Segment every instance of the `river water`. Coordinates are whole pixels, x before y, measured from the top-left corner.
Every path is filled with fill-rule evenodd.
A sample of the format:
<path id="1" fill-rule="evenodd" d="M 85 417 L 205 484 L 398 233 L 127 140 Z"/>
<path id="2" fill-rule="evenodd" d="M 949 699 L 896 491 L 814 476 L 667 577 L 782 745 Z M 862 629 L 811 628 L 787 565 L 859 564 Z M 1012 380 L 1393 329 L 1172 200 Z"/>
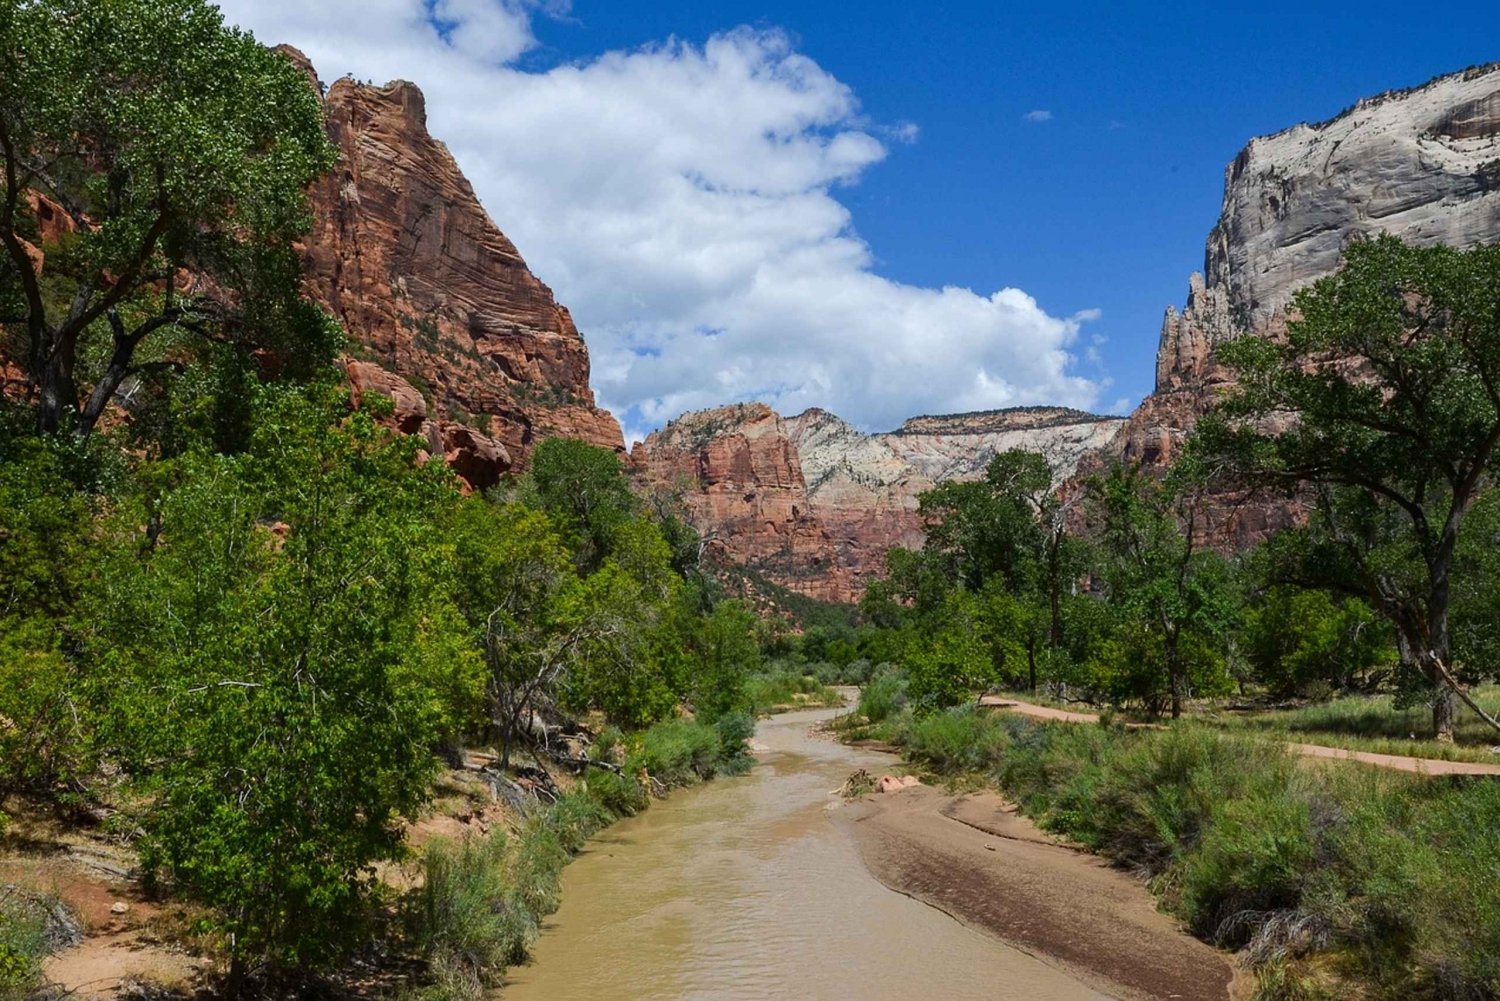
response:
<path id="1" fill-rule="evenodd" d="M 1026 1001 L 1096 1001 L 1102 996 L 1043 962 L 958 923 L 940 912 L 888 889 L 868 874 L 850 837 L 830 817 L 832 794 L 854 769 L 889 770 L 894 758 L 811 735 L 810 727 L 835 715 L 832 709 L 783 714 L 761 723 L 756 737 L 766 748 L 751 774 L 684 790 L 604 832 L 564 871 L 562 907 L 540 935 L 533 965 L 514 970 L 500 1001 L 766 1001 L 788 999 L 875 1001 L 936 998 Z"/>

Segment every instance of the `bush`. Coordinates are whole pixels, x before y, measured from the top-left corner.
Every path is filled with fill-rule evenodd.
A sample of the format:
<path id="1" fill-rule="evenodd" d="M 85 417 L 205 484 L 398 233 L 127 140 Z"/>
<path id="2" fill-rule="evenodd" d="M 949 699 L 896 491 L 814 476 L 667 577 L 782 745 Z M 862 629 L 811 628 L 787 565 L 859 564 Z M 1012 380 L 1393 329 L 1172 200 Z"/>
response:
<path id="1" fill-rule="evenodd" d="M 674 720 L 658 724 L 639 734 L 639 746 L 626 760 L 625 770 L 634 775 L 641 769 L 668 788 L 689 784 L 711 778 L 716 772 L 722 750 L 719 734 L 709 725 L 691 720 Z"/>
<path id="2" fill-rule="evenodd" d="M 32 996 L 32 991 L 42 983 L 41 963 L 47 952 L 45 918 L 26 898 L 0 888 L 0 1001 L 21 1001 Z"/>
<path id="3" fill-rule="evenodd" d="M 1301 1001 L 1348 995 L 1328 981 L 1328 965 L 1310 957 L 1330 951 L 1343 955 L 1336 967 L 1377 988 L 1378 996 L 1459 999 L 1500 997 L 1500 838 L 1500 783 L 1411 778 L 1361 769 L 1310 769 L 1298 766 L 1280 745 L 1182 725 L 1161 732 L 1045 723 L 963 709 L 913 719 L 899 736 L 910 758 L 946 774 L 985 772 L 1046 829 L 1064 833 L 1117 862 L 1152 877 L 1152 889 L 1200 936 L 1239 948 L 1259 974 L 1264 1001 Z"/>
<path id="4" fill-rule="evenodd" d="M 966 708 L 915 718 L 905 734 L 906 750 L 913 759 L 941 773 L 956 774 L 989 771 L 999 764 L 1010 744 L 1009 732 L 989 711 Z"/>
<path id="5" fill-rule="evenodd" d="M 578 853 L 593 835 L 607 826 L 616 818 L 598 797 L 589 794 L 586 786 L 582 789 L 563 794 L 548 811 L 548 821 L 555 830 L 562 847 L 569 855 Z"/>
<path id="6" fill-rule="evenodd" d="M 858 712 L 872 723 L 885 722 L 907 705 L 907 679 L 904 673 L 891 665 L 881 665 L 861 691 Z"/>
<path id="7" fill-rule="evenodd" d="M 605 770 L 591 771 L 580 787 L 604 810 L 616 817 L 632 816 L 646 808 L 649 802 L 647 792 L 633 774 L 620 774 Z"/>
<path id="8" fill-rule="evenodd" d="M 785 708 L 803 706 L 836 705 L 841 702 L 839 695 L 812 674 L 803 674 L 787 667 L 765 674 L 752 675 L 744 681 L 744 698 L 754 714 L 765 714 Z"/>
<path id="9" fill-rule="evenodd" d="M 523 960 L 537 924 L 512 892 L 506 869 L 508 840 L 502 833 L 486 838 L 467 838 L 459 842 L 433 841 L 423 856 L 423 884 L 408 901 L 408 922 L 414 941 L 441 975 L 438 980 L 472 980 L 487 983 L 507 965 Z"/>
<path id="10" fill-rule="evenodd" d="M 741 774 L 753 765 L 753 758 L 749 755 L 748 742 L 755 732 L 755 720 L 747 713 L 731 713 L 719 718 L 713 725 L 721 746 L 717 771 L 721 774 Z"/>

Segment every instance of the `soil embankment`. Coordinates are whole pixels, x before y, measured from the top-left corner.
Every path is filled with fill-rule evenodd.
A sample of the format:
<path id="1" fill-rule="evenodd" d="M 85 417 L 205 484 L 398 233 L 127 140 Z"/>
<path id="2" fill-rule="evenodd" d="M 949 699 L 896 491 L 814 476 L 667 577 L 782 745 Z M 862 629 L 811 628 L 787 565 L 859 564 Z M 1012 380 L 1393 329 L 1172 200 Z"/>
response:
<path id="1" fill-rule="evenodd" d="M 1158 911 L 1150 894 L 1138 881 L 1047 836 L 992 793 L 953 798 L 926 786 L 856 802 L 838 814 L 858 845 L 870 870 L 881 882 L 1056 965 L 1100 991 L 1120 999 L 1180 998 L 1186 1001 L 1222 1001 L 1234 997 L 1235 969 L 1222 953 L 1184 933 L 1173 920 Z"/>

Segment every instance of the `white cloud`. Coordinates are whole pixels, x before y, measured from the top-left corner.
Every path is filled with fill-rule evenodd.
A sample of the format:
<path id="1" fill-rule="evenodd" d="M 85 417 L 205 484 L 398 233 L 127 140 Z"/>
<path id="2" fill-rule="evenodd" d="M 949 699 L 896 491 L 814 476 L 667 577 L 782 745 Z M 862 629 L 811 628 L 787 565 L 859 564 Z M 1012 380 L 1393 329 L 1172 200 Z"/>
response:
<path id="1" fill-rule="evenodd" d="M 1030 123 L 1044 123 L 1053 120 L 1053 113 L 1049 110 L 1039 109 L 1027 112 L 1021 117 L 1026 121 Z"/>
<path id="2" fill-rule="evenodd" d="M 759 397 L 788 414 L 818 404 L 870 429 L 892 427 L 909 415 L 1047 402 L 1092 406 L 1102 386 L 1076 373 L 1071 349 L 1089 313 L 1055 318 L 1016 288 L 982 295 L 964 288 L 912 286 L 881 277 L 837 193 L 888 154 L 884 141 L 914 142 L 916 125 L 876 126 L 864 121 L 854 94 L 776 31 L 741 28 L 716 35 L 700 46 L 677 40 L 530 73 L 513 65 L 535 43 L 532 16 L 568 14 L 566 0 L 222 0 L 225 15 L 267 43 L 290 42 L 307 52 L 326 80 L 347 73 L 366 80 L 411 79 L 424 87 L 432 132 L 449 145 L 491 214 L 573 312 L 591 347 L 596 392 L 636 435 L 686 410 Z"/>

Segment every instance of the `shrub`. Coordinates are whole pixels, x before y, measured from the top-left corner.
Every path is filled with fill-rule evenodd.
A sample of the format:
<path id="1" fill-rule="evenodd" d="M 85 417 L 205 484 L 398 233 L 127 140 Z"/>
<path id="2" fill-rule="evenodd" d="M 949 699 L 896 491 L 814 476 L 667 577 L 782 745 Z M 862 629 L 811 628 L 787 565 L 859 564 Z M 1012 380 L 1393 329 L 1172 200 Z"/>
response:
<path id="1" fill-rule="evenodd" d="M 961 709 L 915 718 L 906 734 L 906 748 L 912 758 L 942 773 L 965 773 L 991 770 L 1000 763 L 1010 743 L 1010 736 L 1003 724 L 987 711 L 966 707 Z"/>
<path id="2" fill-rule="evenodd" d="M 28 899 L 0 889 L 0 1001 L 21 1001 L 32 996 L 33 990 L 41 984 L 41 962 L 47 952 L 45 918 Z"/>
<path id="3" fill-rule="evenodd" d="M 588 796 L 599 804 L 602 809 L 617 817 L 632 816 L 646 808 L 649 801 L 646 791 L 633 775 L 620 774 L 605 770 L 595 770 L 590 773 L 580 786 Z"/>
<path id="4" fill-rule="evenodd" d="M 1243 797 L 1227 800 L 1218 807 L 1197 851 L 1190 853 L 1183 861 L 1177 910 L 1198 934 L 1224 945 L 1243 946 L 1268 914 L 1296 910 L 1315 865 L 1318 845 L 1313 826 L 1309 800 L 1290 787 L 1286 770 L 1277 768 L 1256 774 L 1253 786 Z"/>
<path id="5" fill-rule="evenodd" d="M 639 746 L 626 760 L 625 770 L 633 774 L 642 769 L 668 788 L 689 784 L 712 777 L 715 773 L 721 751 L 720 735 L 710 726 L 693 720 L 673 720 L 653 726 L 639 735 Z"/>
<path id="6" fill-rule="evenodd" d="M 508 964 L 523 960 L 537 925 L 511 891 L 506 870 L 508 840 L 502 833 L 486 838 L 467 838 L 459 842 L 433 841 L 423 856 L 423 884 L 408 901 L 408 923 L 415 943 L 431 961 L 439 982 L 471 980 L 487 983 Z"/>
<path id="7" fill-rule="evenodd" d="M 581 850 L 590 837 L 608 825 L 614 818 L 598 798 L 587 793 L 586 788 L 563 794 L 550 809 L 547 815 L 548 822 L 556 830 L 558 838 L 565 852 L 575 854 Z"/>
<path id="8" fill-rule="evenodd" d="M 530 818 L 515 837 L 507 861 L 507 874 L 513 892 L 534 921 L 554 913 L 560 904 L 560 872 L 570 857 L 549 814 L 544 814 Z"/>
<path id="9" fill-rule="evenodd" d="M 753 759 L 749 754 L 748 742 L 755 732 L 755 721 L 750 715 L 741 712 L 725 714 L 715 722 L 714 728 L 719 740 L 720 748 L 717 770 L 720 774 L 740 774 L 752 767 Z"/>
<path id="10" fill-rule="evenodd" d="M 907 705 L 907 680 L 904 673 L 889 665 L 883 665 L 874 674 L 862 690 L 858 707 L 859 713 L 872 723 L 884 722 Z"/>

